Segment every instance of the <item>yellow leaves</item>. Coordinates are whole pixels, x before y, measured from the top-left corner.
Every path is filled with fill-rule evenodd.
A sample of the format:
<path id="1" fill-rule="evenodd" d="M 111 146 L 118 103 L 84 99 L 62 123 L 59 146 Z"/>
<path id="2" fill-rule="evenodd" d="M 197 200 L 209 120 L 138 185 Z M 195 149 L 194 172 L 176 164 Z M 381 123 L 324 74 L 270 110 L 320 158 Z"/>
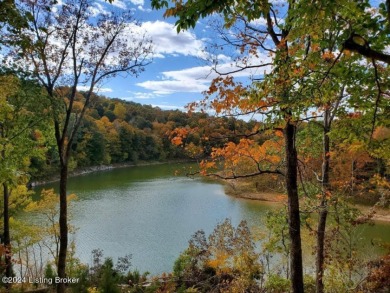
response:
<path id="1" fill-rule="evenodd" d="M 207 263 L 208 266 L 217 270 L 226 270 L 227 268 L 227 263 L 226 263 L 229 258 L 229 254 L 225 252 L 218 252 L 213 259 L 210 259 Z"/>
<path id="2" fill-rule="evenodd" d="M 201 146 L 197 146 L 192 142 L 190 142 L 185 148 L 186 153 L 192 158 L 194 158 L 203 153 L 203 150 Z"/>
<path id="3" fill-rule="evenodd" d="M 0 76 L 0 100 L 2 100 L 6 98 L 8 96 L 16 94 L 16 93 L 18 90 L 19 82 L 17 77 L 12 75 L 7 75 L 3 76 Z"/>
<path id="4" fill-rule="evenodd" d="M 84 106 L 84 103 L 79 101 L 76 101 L 76 99 L 73 103 L 73 112 L 78 113 L 80 113 L 82 110 Z"/>
<path id="5" fill-rule="evenodd" d="M 28 204 L 27 208 L 26 206 L 26 211 L 31 212 L 43 212 L 48 213 L 52 215 L 54 215 L 58 213 L 58 209 L 59 195 L 55 193 L 53 189 L 50 189 L 46 190 L 44 188 L 41 192 L 41 197 L 39 201 L 34 201 Z M 77 199 L 77 196 L 74 194 L 70 194 L 67 198 L 68 201 L 72 201 Z"/>
<path id="6" fill-rule="evenodd" d="M 346 49 L 343 51 L 343 53 L 346 58 L 350 58 L 351 56 L 351 51 Z"/>
<path id="7" fill-rule="evenodd" d="M 108 117 L 107 116 L 103 116 L 100 120 L 102 124 L 106 126 L 111 124 L 111 122 L 110 122 Z"/>
<path id="8" fill-rule="evenodd" d="M 348 149 L 349 153 L 354 154 L 365 150 L 365 146 L 363 142 L 361 141 L 357 141 L 351 144 L 350 145 Z"/>
<path id="9" fill-rule="evenodd" d="M 117 103 L 116 102 L 115 107 L 113 112 L 117 118 L 121 119 L 125 119 L 126 111 L 126 110 L 125 106 L 121 103 Z"/>

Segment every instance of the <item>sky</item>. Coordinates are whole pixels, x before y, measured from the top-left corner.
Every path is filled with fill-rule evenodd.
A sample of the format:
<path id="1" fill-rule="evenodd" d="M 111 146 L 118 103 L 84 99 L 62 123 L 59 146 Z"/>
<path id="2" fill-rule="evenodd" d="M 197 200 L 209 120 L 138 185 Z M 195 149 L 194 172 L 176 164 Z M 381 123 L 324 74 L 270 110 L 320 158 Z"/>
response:
<path id="1" fill-rule="evenodd" d="M 217 17 L 199 20 L 195 29 L 178 33 L 174 24 L 176 18 L 163 18 L 164 10 L 151 10 L 150 0 L 114 0 L 111 4 L 104 0 L 93 0 L 93 13 L 103 13 L 110 10 L 125 11 L 132 11 L 136 20 L 140 23 L 141 28 L 153 42 L 153 60 L 137 78 L 130 76 L 125 78 L 119 76 L 107 80 L 101 85 L 98 93 L 105 96 L 159 107 L 164 110 L 173 109 L 179 109 L 185 111 L 185 107 L 188 103 L 201 100 L 203 97 L 202 92 L 208 89 L 212 79 L 217 76 L 206 60 L 210 58 L 210 51 L 204 49 L 214 44 L 219 39 L 218 35 L 210 25 L 210 20 L 215 20 Z M 229 51 L 220 51 L 215 53 L 218 58 L 218 67 L 221 72 L 228 72 L 237 69 L 237 64 L 234 63 L 234 54 L 239 55 L 238 49 Z M 253 71 L 249 70 L 236 73 L 235 76 L 241 81 L 249 81 L 252 76 L 260 76 L 270 71 L 271 66 L 261 66 Z M 258 56 L 247 62 L 251 64 L 267 64 L 273 58 L 264 52 L 258 51 Z M 277 7 L 279 22 L 283 22 L 284 0 L 269 0 Z M 252 24 L 258 28 L 265 28 L 265 19 L 254 20 Z M 371 1 L 379 3 L 383 1 Z"/>
<path id="2" fill-rule="evenodd" d="M 216 75 L 206 61 L 209 55 L 205 52 L 205 48 L 216 39 L 216 33 L 211 30 L 207 19 L 199 21 L 195 29 L 178 33 L 174 25 L 176 19 L 163 17 L 164 10 L 152 10 L 148 0 L 115 0 L 112 4 L 99 0 L 95 0 L 94 7 L 99 11 L 113 8 L 119 10 L 131 9 L 134 15 L 153 42 L 154 54 L 153 60 L 137 78 L 131 76 L 126 78 L 117 77 L 106 82 L 101 87 L 98 93 L 109 97 L 116 98 L 159 107 L 164 110 L 171 109 L 179 109 L 184 111 L 188 103 L 202 99 L 202 92 L 208 89 L 211 81 Z M 232 67 L 230 57 L 220 54 L 218 58 L 221 64 L 220 68 L 225 71 Z M 244 72 L 236 75 L 246 76 L 252 73 Z M 269 58 L 264 55 L 264 59 Z"/>

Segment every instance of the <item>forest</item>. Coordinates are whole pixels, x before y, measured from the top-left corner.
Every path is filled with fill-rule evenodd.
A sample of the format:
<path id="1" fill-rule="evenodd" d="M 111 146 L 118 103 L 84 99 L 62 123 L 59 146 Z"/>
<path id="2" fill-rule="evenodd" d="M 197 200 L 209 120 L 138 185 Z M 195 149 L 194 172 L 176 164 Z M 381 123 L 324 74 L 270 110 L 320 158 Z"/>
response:
<path id="1" fill-rule="evenodd" d="M 390 196 L 390 72 L 390 1 L 304 1 L 215 1 L 197 0 L 179 1 L 151 0 L 151 8 L 163 12 L 165 17 L 174 19 L 178 34 L 194 29 L 208 19 L 217 36 L 206 50 L 210 51 L 208 63 L 215 74 L 201 100 L 190 103 L 186 111 L 168 110 L 99 94 L 99 87 L 119 75 L 133 80 L 143 74 L 153 62 L 153 42 L 139 30 L 139 24 L 129 12 L 94 14 L 93 1 L 7 0 L 0 3 L 0 61 L 0 163 L 1 205 L 0 290 L 7 292 L 191 292 L 390 292 L 390 243 L 381 240 L 371 241 L 371 245 L 381 248 L 382 255 L 374 258 L 358 253 L 359 243 L 352 241 L 361 225 L 374 225 L 377 220 L 389 220 Z M 198 168 L 184 171 L 188 177 L 202 177 L 226 184 L 227 193 L 241 198 L 250 193 L 273 193 L 281 203 L 281 209 L 267 213 L 264 227 L 249 227 L 245 220 L 235 227 L 229 218 L 218 224 L 208 236 L 203 230 L 195 231 L 186 248 L 176 259 L 170 271 L 157 276 L 131 269 L 131 256 L 125 255 L 116 262 L 97 247 L 92 252 L 92 264 L 82 263 L 76 256 L 77 247 L 70 237 L 78 228 L 70 223 L 77 195 L 68 192 L 68 177 L 89 168 L 111 167 L 175 161 L 197 162 Z M 58 181 L 58 195 L 52 188 L 35 195 L 33 187 L 37 182 Z M 47 219 L 46 226 L 34 226 L 25 215 L 38 215 Z M 313 260 L 310 269 L 306 269 L 303 251 L 309 249 Z M 232 67 L 223 67 L 219 58 L 223 54 L 230 55 Z M 49 259 L 42 260 L 42 248 L 49 251 Z M 252 70 L 250 77 L 243 78 L 236 74 Z M 272 257 L 280 262 L 277 270 L 272 264 Z"/>

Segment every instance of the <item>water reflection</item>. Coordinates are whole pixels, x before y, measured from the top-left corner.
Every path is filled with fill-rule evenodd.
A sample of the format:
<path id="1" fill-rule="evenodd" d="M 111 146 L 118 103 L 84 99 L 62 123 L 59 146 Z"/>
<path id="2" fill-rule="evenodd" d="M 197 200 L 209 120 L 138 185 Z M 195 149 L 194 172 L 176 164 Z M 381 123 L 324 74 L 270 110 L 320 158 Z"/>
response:
<path id="1" fill-rule="evenodd" d="M 195 231 L 202 229 L 209 233 L 213 230 L 216 224 L 229 217 L 235 226 L 243 219 L 247 220 L 250 226 L 262 227 L 261 219 L 268 210 L 278 208 L 273 204 L 237 199 L 225 195 L 223 186 L 209 181 L 188 178 L 184 176 L 174 176 L 175 171 L 183 165 L 155 165 L 118 169 L 91 174 L 69 179 L 69 192 L 76 193 L 79 199 L 72 211 L 73 218 L 72 222 L 78 229 L 75 238 L 77 250 L 77 256 L 84 262 L 91 263 L 91 250 L 98 248 L 102 249 L 105 255 L 115 259 L 129 253 L 133 255 L 132 262 L 134 268 L 156 274 L 166 271 L 171 271 L 174 261 L 183 250 L 187 247 L 188 241 Z M 375 229 L 370 229 L 370 238 L 375 236 Z M 56 183 L 45 187 L 55 187 Z M 381 234 L 381 228 L 375 227 Z"/>

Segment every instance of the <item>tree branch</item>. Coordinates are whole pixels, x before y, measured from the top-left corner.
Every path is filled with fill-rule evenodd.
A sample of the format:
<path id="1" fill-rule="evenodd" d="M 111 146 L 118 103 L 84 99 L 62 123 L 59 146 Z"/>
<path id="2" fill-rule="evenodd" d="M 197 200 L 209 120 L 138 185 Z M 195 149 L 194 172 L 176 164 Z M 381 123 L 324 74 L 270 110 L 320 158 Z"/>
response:
<path id="1" fill-rule="evenodd" d="M 388 64 L 390 64 L 390 55 L 379 52 L 370 48 L 369 44 L 364 38 L 359 35 L 355 34 L 353 34 L 344 42 L 343 46 L 344 48 L 353 52 L 356 52 L 368 58 L 384 62 Z M 361 42 L 362 44 L 359 43 Z"/>

